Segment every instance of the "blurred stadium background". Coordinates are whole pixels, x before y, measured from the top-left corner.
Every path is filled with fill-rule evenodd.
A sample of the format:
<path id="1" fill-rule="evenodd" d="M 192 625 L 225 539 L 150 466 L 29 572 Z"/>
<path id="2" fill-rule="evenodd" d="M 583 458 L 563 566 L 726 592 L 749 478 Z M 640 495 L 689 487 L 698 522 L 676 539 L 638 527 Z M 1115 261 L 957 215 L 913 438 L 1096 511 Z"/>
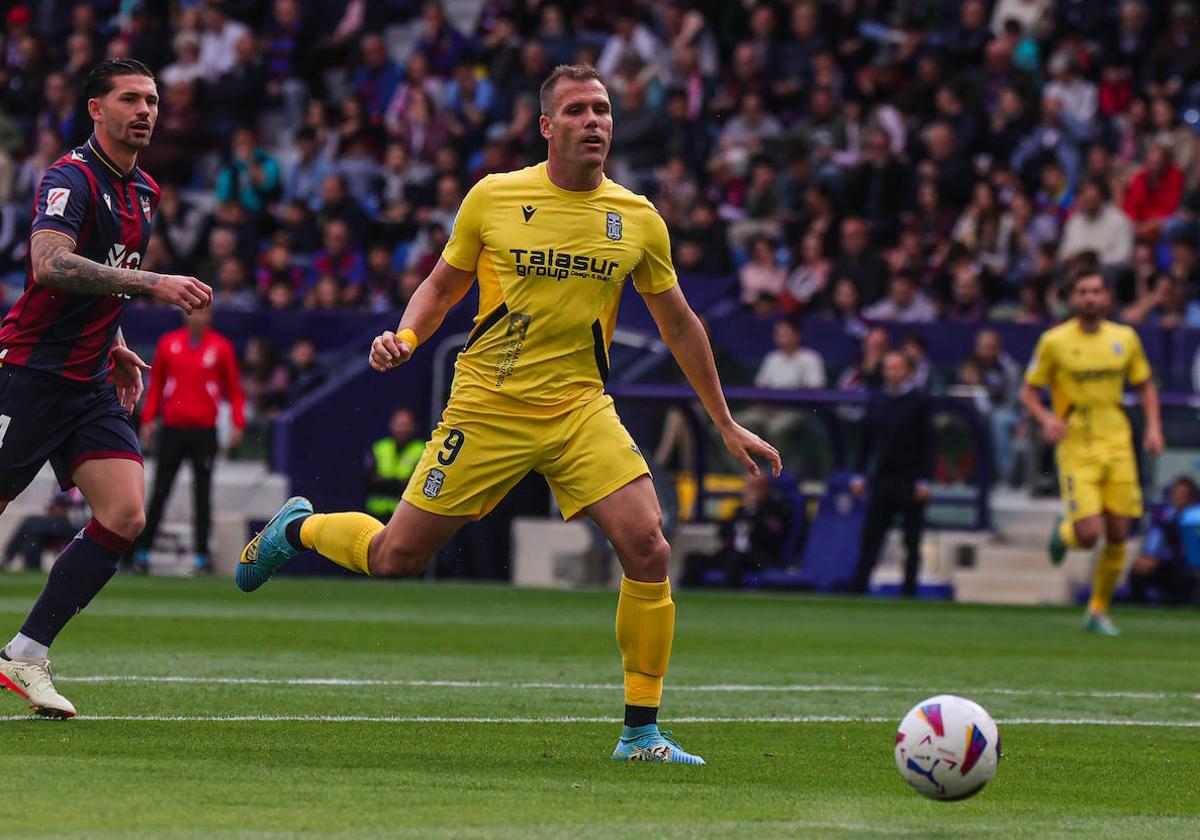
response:
<path id="1" fill-rule="evenodd" d="M 145 269 L 196 275 L 216 288 L 215 325 L 239 350 L 250 432 L 216 467 L 213 562 L 228 574 L 247 535 L 291 493 L 308 495 L 319 509 L 362 508 L 367 491 L 364 460 L 397 407 L 412 408 L 423 437 L 438 414 L 476 301 L 468 297 L 412 362 L 382 378 L 366 367 L 369 338 L 391 325 L 440 252 L 463 194 L 482 176 L 542 160 L 535 93 L 555 63 L 593 61 L 608 80 L 617 120 L 609 175 L 652 199 L 668 223 L 685 295 L 707 320 L 734 408 L 781 430 L 787 477 L 771 489 L 793 514 L 786 538 L 734 579 L 710 575 L 698 582 L 803 589 L 836 587 L 854 564 L 861 513 L 843 490 L 859 441 L 863 395 L 877 382 L 880 347 L 903 346 L 938 403 L 936 482 L 922 554 L 922 595 L 976 601 L 1071 603 L 1090 577 L 1083 553 L 1058 570 L 1044 564 L 1043 544 L 1058 506 L 1052 458 L 1015 402 L 1020 372 L 1040 331 L 1066 313 L 1059 282 L 1075 263 L 1097 262 L 1117 292 L 1113 316 L 1137 327 L 1164 395 L 1167 454 L 1141 467 L 1148 499 L 1158 500 L 1171 479 L 1197 473 L 1200 372 L 1200 188 L 1200 25 L 1192 2 L 1049 0 L 800 0 L 796 2 L 542 2 L 538 0 L 249 0 L 172 2 L 0 2 L 0 276 L 6 308 L 22 289 L 32 194 L 44 169 L 91 131 L 79 92 L 82 75 L 100 57 L 135 56 L 155 69 L 164 101 L 152 146 L 139 160 L 165 190 Z M 680 575 L 687 555 L 717 552 L 744 483 L 695 411 L 641 301 L 624 301 L 609 386 L 641 449 L 655 461 Z M 441 554 L 430 574 L 556 586 L 615 583 L 614 562 L 589 526 L 557 520 L 544 481 L 533 475 L 489 519 L 468 528 Z M 187 571 L 191 506 L 185 467 L 151 558 L 155 573 Z M 158 337 L 181 322 L 177 313 L 137 299 L 124 317 L 125 336 L 149 361 Z M 0 518 L 0 544 L 51 495 L 48 471 Z M 819 364 L 795 361 L 779 319 L 794 321 Z M 893 591 L 900 577 L 893 545 L 874 579 L 875 592 Z M 337 573 L 325 560 L 302 556 L 289 567 L 299 573 Z"/>

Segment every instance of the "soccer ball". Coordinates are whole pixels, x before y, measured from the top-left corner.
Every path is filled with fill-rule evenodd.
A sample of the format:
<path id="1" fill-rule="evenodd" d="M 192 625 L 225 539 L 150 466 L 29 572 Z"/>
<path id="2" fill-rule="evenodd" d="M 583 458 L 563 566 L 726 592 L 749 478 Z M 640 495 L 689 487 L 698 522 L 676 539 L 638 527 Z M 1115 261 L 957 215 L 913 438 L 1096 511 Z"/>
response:
<path id="1" fill-rule="evenodd" d="M 901 722 L 895 741 L 895 761 L 900 774 L 916 791 L 929 798 L 948 801 L 965 799 L 980 791 L 995 774 L 1000 756 L 1000 738 L 996 724 L 983 708 L 971 700 L 953 695 L 938 695 L 923 701 L 911 709 Z"/>

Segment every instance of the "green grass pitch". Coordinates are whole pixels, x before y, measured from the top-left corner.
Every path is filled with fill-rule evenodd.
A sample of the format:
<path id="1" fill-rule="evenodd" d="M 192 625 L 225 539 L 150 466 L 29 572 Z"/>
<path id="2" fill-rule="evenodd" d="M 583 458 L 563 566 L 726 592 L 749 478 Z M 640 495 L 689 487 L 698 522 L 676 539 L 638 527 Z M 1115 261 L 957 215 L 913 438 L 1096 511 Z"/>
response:
<path id="1" fill-rule="evenodd" d="M 282 579 L 246 596 L 225 580 L 146 580 L 120 576 L 64 633 L 53 652 L 59 687 L 79 706 L 82 718 L 67 722 L 26 720 L 20 697 L 0 695 L 0 758 L 10 812 L 2 832 L 24 837 L 343 836 L 430 837 L 1010 837 L 1197 837 L 1200 828 L 1200 614 L 1118 608 L 1119 640 L 1086 636 L 1079 630 L 1080 611 L 683 592 L 662 718 L 684 746 L 708 759 L 707 767 L 619 764 L 608 759 L 620 727 L 619 660 L 613 637 L 615 593 L 524 591 L 508 587 Z M 962 803 L 927 802 L 901 782 L 892 759 L 893 728 L 910 705 L 940 691 L 965 694 L 982 703 L 999 721 L 1005 751 L 997 777 L 979 796 Z M 21 574 L 0 577 L 0 619 L 16 628 L 42 580 Z"/>

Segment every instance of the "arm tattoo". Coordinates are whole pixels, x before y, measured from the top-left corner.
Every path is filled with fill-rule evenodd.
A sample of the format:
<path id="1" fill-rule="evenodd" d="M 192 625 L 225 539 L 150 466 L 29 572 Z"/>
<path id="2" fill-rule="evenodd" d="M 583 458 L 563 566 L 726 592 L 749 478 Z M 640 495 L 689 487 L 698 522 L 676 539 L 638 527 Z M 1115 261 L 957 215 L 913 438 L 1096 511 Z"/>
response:
<path id="1" fill-rule="evenodd" d="M 37 282 L 53 288 L 83 294 L 103 295 L 108 294 L 139 294 L 158 284 L 159 275 L 141 270 L 118 268 L 103 265 L 74 253 L 64 237 L 57 235 L 35 235 L 31 237 L 30 255 L 33 277 Z"/>

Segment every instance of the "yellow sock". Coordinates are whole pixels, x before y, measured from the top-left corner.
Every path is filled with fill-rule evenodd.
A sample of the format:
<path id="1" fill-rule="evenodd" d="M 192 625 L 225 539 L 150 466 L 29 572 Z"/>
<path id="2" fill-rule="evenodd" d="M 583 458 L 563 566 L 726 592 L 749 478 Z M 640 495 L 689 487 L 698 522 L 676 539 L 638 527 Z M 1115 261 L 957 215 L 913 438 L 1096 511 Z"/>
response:
<path id="1" fill-rule="evenodd" d="M 1078 549 L 1082 547 L 1078 539 L 1073 522 L 1065 519 L 1059 524 L 1059 536 L 1068 549 Z"/>
<path id="2" fill-rule="evenodd" d="M 1097 561 L 1091 596 L 1088 607 L 1089 611 L 1097 613 L 1107 613 L 1124 567 L 1126 552 L 1125 543 L 1113 544 L 1106 543 Z"/>
<path id="3" fill-rule="evenodd" d="M 616 633 L 623 663 L 626 704 L 647 707 L 659 707 L 661 700 L 664 677 L 670 656 L 674 629 L 675 607 L 671 594 L 669 581 L 655 583 L 635 581 L 622 576 L 616 619 Z"/>
<path id="4" fill-rule="evenodd" d="M 384 528 L 383 524 L 369 514 L 358 512 L 343 512 L 330 514 L 314 514 L 305 519 L 300 529 L 300 539 L 303 545 L 314 550 L 336 563 L 350 570 L 368 576 L 368 549 L 372 537 Z"/>

